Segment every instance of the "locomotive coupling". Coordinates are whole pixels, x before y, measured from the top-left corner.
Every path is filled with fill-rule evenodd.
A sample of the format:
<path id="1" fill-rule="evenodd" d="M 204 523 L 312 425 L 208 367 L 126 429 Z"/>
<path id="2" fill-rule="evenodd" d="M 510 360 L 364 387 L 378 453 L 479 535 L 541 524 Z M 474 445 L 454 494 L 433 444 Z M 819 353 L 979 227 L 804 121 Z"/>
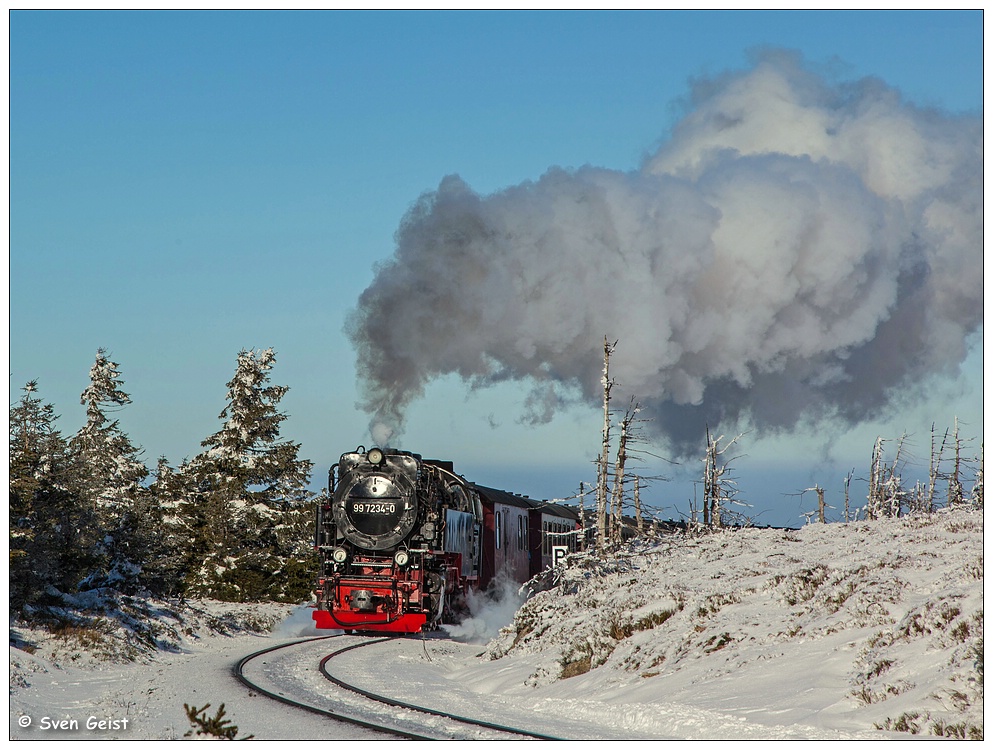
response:
<path id="1" fill-rule="evenodd" d="M 375 600 L 376 598 L 371 590 L 364 589 L 357 589 L 352 591 L 349 598 L 349 602 L 352 609 L 363 612 L 368 612 L 375 611 L 376 607 Z"/>
<path id="2" fill-rule="evenodd" d="M 354 589 L 349 594 L 348 602 L 353 611 L 362 612 L 375 612 L 380 605 L 383 605 L 386 611 L 395 611 L 396 605 L 390 597 L 376 595 L 373 591 L 366 589 Z"/>

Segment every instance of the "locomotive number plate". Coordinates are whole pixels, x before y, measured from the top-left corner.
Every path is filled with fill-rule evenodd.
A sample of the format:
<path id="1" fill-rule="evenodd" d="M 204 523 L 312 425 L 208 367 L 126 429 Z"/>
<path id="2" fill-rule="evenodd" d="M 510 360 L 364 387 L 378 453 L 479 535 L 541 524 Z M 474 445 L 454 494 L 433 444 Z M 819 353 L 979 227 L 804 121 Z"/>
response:
<path id="1" fill-rule="evenodd" d="M 367 514 L 394 515 L 397 511 L 397 507 L 395 503 L 360 501 L 362 502 L 353 502 L 351 509 L 352 513 Z"/>

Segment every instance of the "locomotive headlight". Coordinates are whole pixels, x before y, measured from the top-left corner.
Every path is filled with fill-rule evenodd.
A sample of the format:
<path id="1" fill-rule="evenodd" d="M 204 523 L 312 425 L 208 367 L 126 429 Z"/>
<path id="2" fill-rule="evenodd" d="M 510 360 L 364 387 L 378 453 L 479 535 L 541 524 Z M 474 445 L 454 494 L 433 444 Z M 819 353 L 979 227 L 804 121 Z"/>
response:
<path id="1" fill-rule="evenodd" d="M 340 547 L 336 547 L 332 552 L 332 560 L 336 563 L 342 564 L 346 561 L 348 556 L 347 552 L 344 548 Z"/>
<path id="2" fill-rule="evenodd" d="M 375 465 L 378 465 L 382 463 L 385 457 L 383 451 L 378 448 L 373 448 L 368 451 L 367 457 L 370 462 Z"/>
<path id="3" fill-rule="evenodd" d="M 399 567 L 403 567 L 407 565 L 410 561 L 410 557 L 408 552 L 404 550 L 400 550 L 395 553 L 394 558 L 395 563 Z"/>

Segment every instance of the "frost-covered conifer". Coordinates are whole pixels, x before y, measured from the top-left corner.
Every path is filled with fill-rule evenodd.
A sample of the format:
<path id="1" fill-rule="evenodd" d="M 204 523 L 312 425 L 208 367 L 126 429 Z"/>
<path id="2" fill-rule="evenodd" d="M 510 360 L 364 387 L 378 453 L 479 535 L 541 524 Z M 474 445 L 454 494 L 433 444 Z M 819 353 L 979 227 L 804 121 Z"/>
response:
<path id="1" fill-rule="evenodd" d="M 90 383 L 79 399 L 86 407 L 87 421 L 69 443 L 75 479 L 75 488 L 85 506 L 96 514 L 100 531 L 92 541 L 94 554 L 101 560 L 85 585 L 89 587 L 111 585 L 120 588 L 135 586 L 143 554 L 141 538 L 148 530 L 147 501 L 141 496 L 148 491 L 141 484 L 149 472 L 140 458 L 141 452 L 121 429 L 118 420 L 109 418 L 108 413 L 118 410 L 131 403 L 130 396 L 124 391 L 118 364 L 108 358 L 106 350 L 100 348 L 90 372 Z"/>
<path id="2" fill-rule="evenodd" d="M 10 602 L 13 611 L 19 611 L 26 605 L 42 601 L 48 594 L 73 590 L 85 571 L 87 560 L 78 538 L 92 525 L 92 516 L 70 489 L 67 442 L 56 428 L 57 417 L 52 406 L 41 401 L 36 395 L 38 381 L 31 381 L 23 388 L 24 396 L 9 410 L 9 495 Z"/>
<path id="3" fill-rule="evenodd" d="M 221 430 L 203 441 L 202 446 L 207 449 L 195 459 L 196 469 L 201 477 L 218 485 L 230 485 L 232 500 L 242 509 L 277 500 L 299 500 L 308 497 L 307 483 L 313 463 L 297 458 L 300 444 L 279 439 L 280 426 L 287 416 L 277 410 L 277 405 L 289 389 L 285 386 L 269 385 L 269 373 L 275 361 L 275 354 L 271 348 L 257 351 L 242 350 L 238 356 L 237 372 L 228 384 L 227 405 L 219 416 L 225 422 Z"/>
<path id="4" fill-rule="evenodd" d="M 285 597 L 290 584 L 286 568 L 310 552 L 306 526 L 310 518 L 310 508 L 300 504 L 311 497 L 307 485 L 313 463 L 298 458 L 299 443 L 280 439 L 280 427 L 287 415 L 278 410 L 278 404 L 289 388 L 269 384 L 269 375 L 276 359 L 272 349 L 240 351 L 236 373 L 227 386 L 227 404 L 219 417 L 224 420 L 222 429 L 202 442 L 205 450 L 194 458 L 187 470 L 194 482 L 194 492 L 181 507 L 182 522 L 187 528 L 193 553 L 200 563 L 192 569 L 187 582 L 190 593 L 237 600 Z M 297 527 L 304 531 L 297 537 Z"/>
<path id="5" fill-rule="evenodd" d="M 144 562 L 141 579 L 142 585 L 155 595 L 172 596 L 181 593 L 193 557 L 185 527 L 180 516 L 180 506 L 192 490 L 186 462 L 177 470 L 170 466 L 164 456 L 159 458 L 153 479 L 136 508 L 137 513 L 144 517 L 146 533 L 142 535 L 142 546 L 144 553 Z"/>
<path id="6" fill-rule="evenodd" d="M 124 391 L 118 364 L 108 359 L 106 350 L 100 348 L 90 372 L 90 383 L 81 395 L 80 402 L 86 406 L 87 421 L 69 443 L 79 476 L 79 490 L 84 500 L 97 509 L 105 509 L 118 516 L 131 504 L 141 482 L 149 473 L 140 458 L 141 450 L 132 445 L 127 435 L 121 431 L 118 419 L 111 420 L 107 413 L 118 410 L 131 403 L 130 396 Z"/>
<path id="7" fill-rule="evenodd" d="M 34 497 L 43 483 L 52 479 L 57 466 L 64 465 L 66 443 L 55 426 L 57 418 L 52 405 L 44 403 L 33 395 L 37 389 L 37 381 L 31 381 L 23 387 L 24 394 L 18 403 L 10 409 L 9 420 L 10 493 L 11 497 L 10 513 L 11 539 L 31 534 L 30 529 L 15 530 L 23 526 L 22 520 L 31 510 Z"/>

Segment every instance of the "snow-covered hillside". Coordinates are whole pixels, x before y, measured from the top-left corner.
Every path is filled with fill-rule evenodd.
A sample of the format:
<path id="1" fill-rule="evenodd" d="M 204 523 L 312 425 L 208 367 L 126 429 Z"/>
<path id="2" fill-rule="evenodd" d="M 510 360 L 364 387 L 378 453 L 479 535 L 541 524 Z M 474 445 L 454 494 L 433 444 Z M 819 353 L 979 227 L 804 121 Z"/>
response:
<path id="1" fill-rule="evenodd" d="M 697 537 L 682 537 L 643 547 L 610 563 L 581 558 L 544 576 L 546 590 L 531 598 L 486 650 L 498 662 L 526 661 L 531 670 L 517 693 L 582 696 L 604 702 L 604 713 L 652 713 L 664 724 L 667 705 L 693 706 L 701 712 L 695 722 L 671 725 L 672 736 L 726 736 L 728 717 L 738 719 L 741 737 L 817 737 L 816 729 L 855 731 L 879 727 L 924 734 L 976 736 L 983 728 L 983 519 L 981 513 L 960 511 L 874 522 L 809 526 L 795 531 L 744 529 Z M 724 716 L 710 732 L 707 717 Z"/>
<path id="2" fill-rule="evenodd" d="M 508 622 L 508 600 L 492 605 L 482 602 L 476 618 L 450 630 L 453 639 L 487 644 L 449 649 L 436 640 L 399 661 L 395 676 L 382 661 L 367 672 L 383 683 L 436 685 L 431 702 L 497 701 L 511 713 L 530 712 L 602 726 L 604 737 L 659 738 L 856 738 L 908 736 L 901 732 L 976 737 L 983 730 L 983 518 L 981 512 L 948 511 L 925 517 L 807 527 L 794 531 L 747 529 L 694 537 L 674 537 L 637 547 L 608 563 L 577 555 L 535 583 L 542 590 L 521 607 L 512 621 L 496 633 L 491 616 L 501 608 Z M 227 715 L 245 733 L 260 739 L 329 738 L 329 723 L 250 695 L 231 678 L 230 667 L 241 656 L 277 640 L 312 634 L 306 608 L 195 603 L 147 609 L 148 625 L 139 639 L 105 619 L 103 627 L 46 633 L 11 623 L 11 738 L 181 738 L 190 727 L 182 703 L 226 705 Z M 107 720 L 129 718 L 127 727 L 89 731 L 82 724 L 91 714 Z M 40 727 L 44 718 L 80 721 L 79 730 Z M 336 728 L 335 738 L 354 736 Z"/>

